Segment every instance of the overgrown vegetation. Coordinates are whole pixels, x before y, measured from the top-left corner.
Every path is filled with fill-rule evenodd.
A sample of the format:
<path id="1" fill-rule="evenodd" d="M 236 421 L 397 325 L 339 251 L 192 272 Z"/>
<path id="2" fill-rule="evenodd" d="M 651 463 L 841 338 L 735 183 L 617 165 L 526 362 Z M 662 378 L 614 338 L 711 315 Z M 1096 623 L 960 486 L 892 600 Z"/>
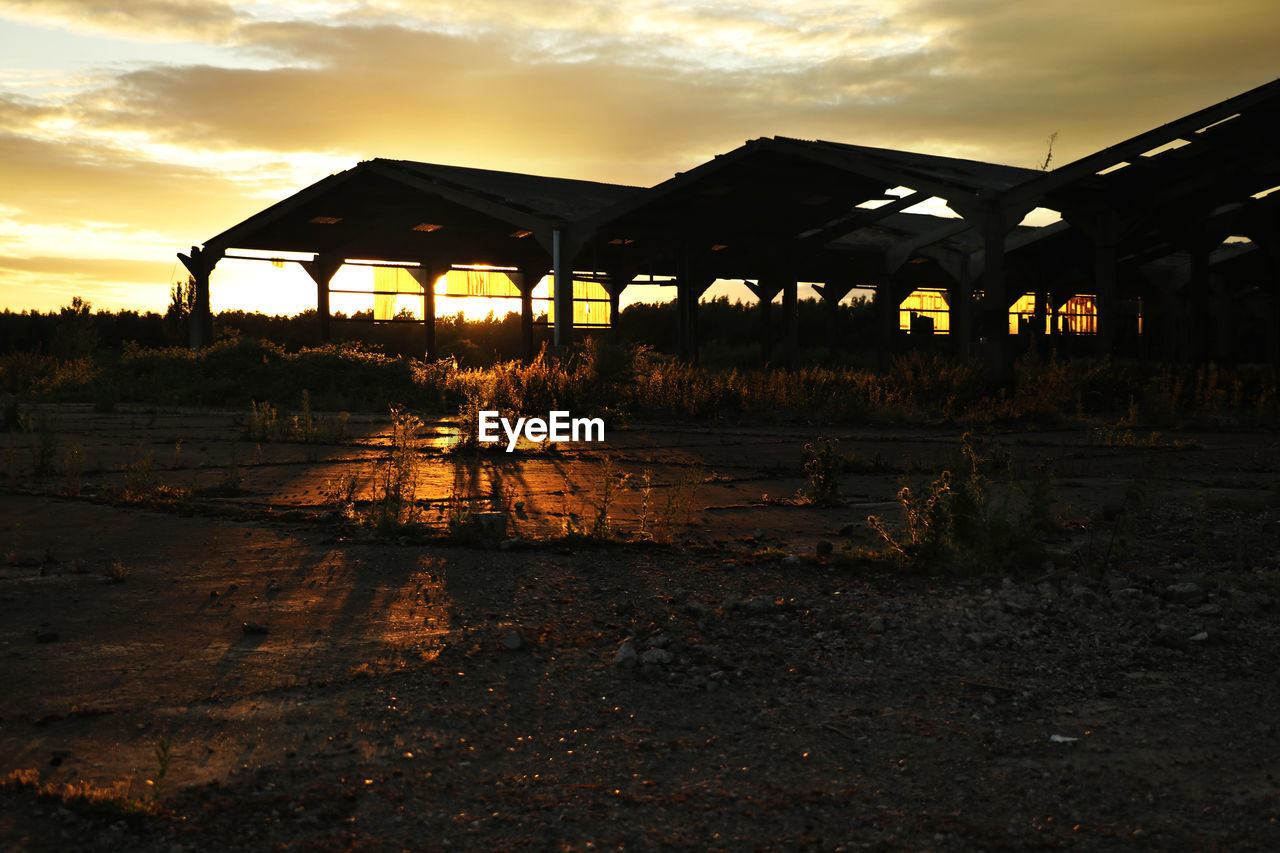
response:
<path id="1" fill-rule="evenodd" d="M 392 404 L 440 413 L 495 408 L 509 414 L 544 414 L 554 408 L 604 415 L 611 422 L 629 417 L 768 419 L 835 423 L 914 420 L 1035 424 L 1087 419 L 1129 429 L 1230 425 L 1280 426 L 1276 373 L 1266 367 L 1119 363 L 1089 359 L 1065 361 L 1030 350 L 1018 360 L 1011 384 L 995 386 L 981 361 L 959 363 L 921 348 L 893 356 L 885 372 L 869 369 L 878 353 L 816 346 L 801 352 L 797 370 L 764 369 L 752 342 L 759 336 L 759 315 L 747 306 L 716 300 L 700 306 L 700 330 L 705 343 L 701 369 L 674 360 L 672 306 L 632 305 L 619 318 L 622 344 L 587 335 L 572 358 L 511 361 L 520 351 L 518 317 L 469 322 L 456 317 L 437 320 L 437 338 L 449 358 L 433 363 L 387 353 L 416 351 L 391 344 L 319 343 L 313 313 L 279 319 L 232 313 L 217 317 L 221 340 L 196 355 L 181 345 L 187 295 L 183 289 L 166 316 L 95 312 L 81 299 L 51 314 L 0 312 L 0 393 L 23 400 L 86 401 L 109 410 L 120 402 L 256 407 L 249 429 L 264 434 L 258 440 L 326 441 L 340 426 L 325 427 L 312 411 L 381 410 Z M 817 303 L 801 302 L 801 340 L 829 341 L 832 318 Z M 867 305 L 842 306 L 841 327 L 848 332 L 871 322 Z M 871 348 L 875 335 L 840 337 Z M 288 418 L 274 408 L 284 401 L 299 408 Z"/>
<path id="2" fill-rule="evenodd" d="M 421 476 L 421 463 L 419 439 L 423 424 L 418 417 L 397 406 L 391 409 L 391 434 L 388 455 L 380 464 L 376 478 L 374 497 L 366 519 L 380 532 L 395 532 L 414 524 L 418 519 L 417 494 Z"/>
<path id="3" fill-rule="evenodd" d="M 867 523 L 884 541 L 895 564 L 905 569 L 935 573 L 1025 575 L 1039 569 L 1044 553 L 1037 537 L 1054 524 L 1051 489 L 1043 472 L 1032 478 L 1032 487 L 1019 488 L 1006 464 L 1004 482 L 991 480 L 992 460 L 981 457 L 974 441 L 965 433 L 961 443 L 961 459 L 927 483 L 904 483 L 898 494 L 902 509 L 902 523 L 894 528 L 877 516 L 868 517 Z"/>

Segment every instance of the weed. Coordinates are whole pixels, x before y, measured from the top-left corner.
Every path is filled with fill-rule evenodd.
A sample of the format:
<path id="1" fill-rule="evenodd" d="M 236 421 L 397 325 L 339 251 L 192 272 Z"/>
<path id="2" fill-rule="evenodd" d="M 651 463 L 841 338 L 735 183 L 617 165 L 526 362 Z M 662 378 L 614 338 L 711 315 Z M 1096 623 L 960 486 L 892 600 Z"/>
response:
<path id="1" fill-rule="evenodd" d="M 612 457 L 607 455 L 602 458 L 600 465 L 601 484 L 598 498 L 590 502 L 595 512 L 589 535 L 594 539 L 605 540 L 613 538 L 613 531 L 611 513 L 619 491 L 624 487 L 630 475 L 618 471 Z"/>
<path id="2" fill-rule="evenodd" d="M 646 468 L 641 475 L 639 486 L 641 501 L 639 525 L 639 536 L 646 539 L 651 538 L 652 534 L 650 528 L 650 512 L 653 487 L 652 480 L 652 472 Z M 1280 485 L 1277 485 L 1277 494 L 1280 495 Z"/>
<path id="3" fill-rule="evenodd" d="M 80 446 L 76 444 L 70 447 L 64 456 L 60 467 L 66 480 L 64 491 L 66 495 L 74 497 L 79 495 L 82 490 L 84 465 L 83 454 Z"/>
<path id="4" fill-rule="evenodd" d="M 323 494 L 327 501 L 333 504 L 341 517 L 348 519 L 355 517 L 355 501 L 360 489 L 361 481 L 358 472 L 347 472 L 329 481 L 324 490 Z"/>
<path id="5" fill-rule="evenodd" d="M 454 451 L 476 450 L 479 446 L 479 412 L 485 408 L 481 391 L 478 387 L 473 386 L 464 390 L 458 411 L 459 433 L 458 442 L 452 446 Z"/>
<path id="6" fill-rule="evenodd" d="M 112 560 L 105 570 L 105 576 L 108 582 L 113 583 L 123 583 L 128 577 L 131 571 L 129 566 L 118 558 Z"/>
<path id="7" fill-rule="evenodd" d="M 144 811 L 144 806 L 128 797 L 129 784 L 127 780 L 118 781 L 107 787 L 84 781 L 72 783 L 42 783 L 37 769 L 15 769 L 0 784 L 0 789 L 29 791 L 39 798 L 56 802 L 66 806 L 82 806 L 109 817 L 129 817 Z"/>
<path id="8" fill-rule="evenodd" d="M 58 441 L 56 425 L 52 417 L 42 409 L 33 418 L 29 415 L 23 418 L 23 429 L 29 434 L 34 474 L 39 479 L 54 473 Z"/>
<path id="9" fill-rule="evenodd" d="M 150 803 L 153 807 L 162 795 L 169 769 L 171 758 L 170 742 L 162 735 L 158 740 L 154 752 L 157 763 L 157 770 L 154 778 L 147 781 L 151 786 Z"/>
<path id="10" fill-rule="evenodd" d="M 840 503 L 839 492 L 839 476 L 842 466 L 842 459 L 837 449 L 838 441 L 823 437 L 803 445 L 803 469 L 809 480 L 809 497 L 814 503 L 825 506 L 833 506 Z"/>
<path id="11" fill-rule="evenodd" d="M 470 473 L 462 456 L 455 454 L 453 462 L 453 476 L 449 495 L 446 504 L 446 513 L 445 522 L 450 536 L 456 539 L 469 540 L 474 538 L 476 509 L 470 486 Z"/>
<path id="12" fill-rule="evenodd" d="M 669 542 L 672 527 L 678 516 L 682 515 L 685 524 L 691 523 L 693 508 L 698 488 L 703 483 L 703 470 L 700 465 L 686 470 L 675 484 L 668 490 L 659 515 L 660 541 Z"/>
<path id="13" fill-rule="evenodd" d="M 238 462 L 236 445 L 231 446 L 229 459 L 221 480 L 215 488 L 220 492 L 227 495 L 240 495 L 244 478 Z"/>
<path id="14" fill-rule="evenodd" d="M 267 402 L 262 403 L 252 402 L 249 416 L 246 426 L 246 439 L 259 442 L 268 441 L 278 437 L 280 429 L 278 414 L 277 410 Z"/>
<path id="15" fill-rule="evenodd" d="M 331 443 L 340 443 L 346 440 L 348 424 L 350 417 L 350 412 L 343 411 L 334 416 L 334 422 L 330 423 L 325 431 L 325 440 Z"/>
<path id="16" fill-rule="evenodd" d="M 1026 509 L 1019 518 L 1013 511 L 1014 484 L 1010 481 L 1003 489 L 995 488 L 982 469 L 988 460 L 982 458 L 967 433 L 961 441 L 961 475 L 944 470 L 927 486 L 904 484 L 897 495 L 902 506 L 902 525 L 895 530 L 878 517 L 869 516 L 866 523 L 886 542 L 895 562 L 904 568 L 965 573 L 997 571 L 1014 575 L 1038 567 L 1042 549 L 1032 535 L 1049 522 L 1052 500 L 1047 476 L 1030 488 Z"/>
<path id="17" fill-rule="evenodd" d="M 308 389 L 302 389 L 301 394 L 301 413 L 294 418 L 295 434 L 302 442 L 311 443 L 317 440 L 318 433 L 317 424 L 311 408 L 310 395 Z"/>
<path id="18" fill-rule="evenodd" d="M 142 449 L 142 442 L 135 445 L 133 459 L 126 465 L 124 483 L 124 499 L 132 501 L 143 500 L 156 488 L 153 453 L 149 451 L 143 454 Z"/>
<path id="19" fill-rule="evenodd" d="M 370 519 L 377 528 L 384 531 L 393 531 L 415 523 L 417 519 L 416 499 L 420 478 L 419 436 L 422 426 L 421 420 L 396 405 L 390 409 L 392 430 L 389 454 L 377 473 L 376 488 Z"/>

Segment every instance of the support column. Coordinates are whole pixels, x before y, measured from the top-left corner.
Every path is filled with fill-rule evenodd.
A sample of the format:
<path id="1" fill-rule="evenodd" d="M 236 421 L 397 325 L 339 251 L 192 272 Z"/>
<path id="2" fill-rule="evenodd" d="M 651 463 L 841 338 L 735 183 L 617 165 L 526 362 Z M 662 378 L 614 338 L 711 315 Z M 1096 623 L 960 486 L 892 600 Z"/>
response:
<path id="1" fill-rule="evenodd" d="M 1096 355 L 1100 360 L 1110 355 L 1114 350 L 1118 326 L 1117 267 L 1117 236 L 1113 228 L 1106 228 L 1098 235 L 1095 247 L 1095 267 Z"/>
<path id="2" fill-rule="evenodd" d="M 330 310 L 329 289 L 332 278 L 344 263 L 344 259 L 338 256 L 321 254 L 311 261 L 301 261 L 300 264 L 313 280 L 317 288 L 317 307 L 318 331 L 321 342 L 328 342 L 330 334 Z"/>
<path id="3" fill-rule="evenodd" d="M 520 294 L 521 306 L 521 322 L 523 355 L 525 362 L 532 362 L 535 356 L 534 347 L 534 329 L 532 299 L 532 293 L 546 273 L 541 267 L 521 267 L 519 270 L 521 278 Z"/>
<path id="4" fill-rule="evenodd" d="M 1191 265 L 1188 295 L 1191 310 L 1186 327 L 1189 340 L 1188 350 L 1192 355 L 1192 362 L 1196 364 L 1208 363 L 1214 355 L 1215 324 L 1213 319 L 1209 265 L 1210 246 L 1202 242 L 1198 242 L 1191 247 Z"/>
<path id="5" fill-rule="evenodd" d="M 773 355 L 772 317 L 771 305 L 773 299 L 781 289 L 779 285 L 762 279 L 759 283 L 743 282 L 746 286 L 757 298 L 761 316 L 762 329 L 760 342 L 761 346 L 762 364 L 766 365 L 770 363 Z"/>
<path id="6" fill-rule="evenodd" d="M 1005 229 L 1002 216 L 994 212 L 983 218 L 982 224 L 984 263 L 982 280 L 984 293 L 981 305 L 981 333 L 987 342 L 990 364 L 1001 383 L 1012 376 L 1013 359 L 1009 339 L 1009 302 L 1007 295 L 1005 268 Z"/>
<path id="7" fill-rule="evenodd" d="M 609 295 L 611 338 L 616 345 L 621 342 L 619 318 L 620 312 L 619 306 L 621 293 L 628 286 L 630 279 L 620 274 L 611 275 L 607 289 Z"/>
<path id="8" fill-rule="evenodd" d="M 711 286 L 715 279 L 694 273 L 685 264 L 677 283 L 677 313 L 679 325 L 679 358 L 696 366 L 699 362 L 700 341 L 698 331 L 698 306 L 701 295 Z"/>
<path id="9" fill-rule="evenodd" d="M 1030 346 L 1034 348 L 1037 357 L 1046 357 L 1048 353 L 1047 340 L 1046 342 L 1049 309 L 1047 293 L 1038 283 L 1033 291 L 1034 305 Z"/>
<path id="10" fill-rule="evenodd" d="M 426 359 L 431 362 L 438 357 L 436 342 L 436 319 L 435 284 L 441 276 L 446 274 L 452 265 L 438 260 L 423 260 L 419 267 L 407 269 L 423 290 L 423 351 Z"/>
<path id="11" fill-rule="evenodd" d="M 798 325 L 798 283 L 788 279 L 782 289 L 783 300 L 782 304 L 784 341 L 784 361 L 788 367 L 795 367 L 798 357 L 799 342 Z"/>
<path id="12" fill-rule="evenodd" d="M 839 321 L 839 308 L 841 300 L 855 287 L 850 283 L 836 283 L 829 282 L 814 287 L 828 311 L 827 323 L 828 327 L 829 345 L 833 353 L 837 350 L 843 348 L 845 337 L 841 333 Z"/>
<path id="13" fill-rule="evenodd" d="M 567 236 L 563 229 L 556 229 L 553 233 L 553 297 L 555 309 L 553 340 L 554 345 L 559 351 L 572 345 L 573 334 L 573 259 L 569 256 Z"/>
<path id="14" fill-rule="evenodd" d="M 223 255 L 222 250 L 208 250 L 193 246 L 189 255 L 179 253 L 178 257 L 192 277 L 195 289 L 195 302 L 192 315 L 189 319 L 189 340 L 191 349 L 197 352 L 211 344 L 213 339 L 209 281 L 212 271 Z"/>
<path id="15" fill-rule="evenodd" d="M 900 333 L 899 320 L 900 291 L 896 275 L 884 274 L 875 284 L 873 304 L 877 334 L 877 369 L 881 372 L 886 372 L 890 369 L 893 356 L 897 348 L 896 343 Z"/>

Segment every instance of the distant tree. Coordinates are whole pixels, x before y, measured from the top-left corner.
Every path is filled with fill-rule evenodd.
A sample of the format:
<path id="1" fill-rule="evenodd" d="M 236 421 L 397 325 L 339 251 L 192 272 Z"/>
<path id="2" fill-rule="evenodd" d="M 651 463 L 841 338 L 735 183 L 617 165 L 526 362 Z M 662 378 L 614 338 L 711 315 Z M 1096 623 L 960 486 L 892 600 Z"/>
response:
<path id="1" fill-rule="evenodd" d="M 173 345 L 181 345 L 189 339 L 189 323 L 195 307 L 196 291 L 194 279 L 189 276 L 186 281 L 175 282 L 171 288 L 171 300 L 163 319 L 166 340 Z"/>
<path id="2" fill-rule="evenodd" d="M 98 343 L 98 337 L 90 303 L 79 296 L 74 296 L 70 305 L 61 308 L 54 333 L 53 350 L 56 357 L 67 360 L 86 357 L 92 354 Z"/>

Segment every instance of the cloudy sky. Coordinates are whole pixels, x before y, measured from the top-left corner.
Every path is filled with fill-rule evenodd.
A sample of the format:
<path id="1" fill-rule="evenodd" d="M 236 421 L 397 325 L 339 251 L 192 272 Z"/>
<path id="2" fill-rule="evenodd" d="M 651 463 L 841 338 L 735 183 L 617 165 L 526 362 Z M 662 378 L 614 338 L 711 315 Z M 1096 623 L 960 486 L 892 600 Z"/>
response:
<path id="1" fill-rule="evenodd" d="M 716 0 L 249 0 L 0 0 L 0 308 L 50 310 L 81 294 L 99 307 L 164 310 L 176 254 L 326 175 L 377 155 L 648 186 L 760 135 L 819 138 L 1036 166 L 1044 159 L 1048 135 L 1057 132 L 1056 165 L 1279 77 L 1280 16 L 1274 0 L 902 0 L 864 2 Z M 213 280 L 214 307 L 258 307 L 242 286 L 250 275 L 224 261 Z M 282 293 L 297 282 L 286 271 L 275 281 Z"/>

